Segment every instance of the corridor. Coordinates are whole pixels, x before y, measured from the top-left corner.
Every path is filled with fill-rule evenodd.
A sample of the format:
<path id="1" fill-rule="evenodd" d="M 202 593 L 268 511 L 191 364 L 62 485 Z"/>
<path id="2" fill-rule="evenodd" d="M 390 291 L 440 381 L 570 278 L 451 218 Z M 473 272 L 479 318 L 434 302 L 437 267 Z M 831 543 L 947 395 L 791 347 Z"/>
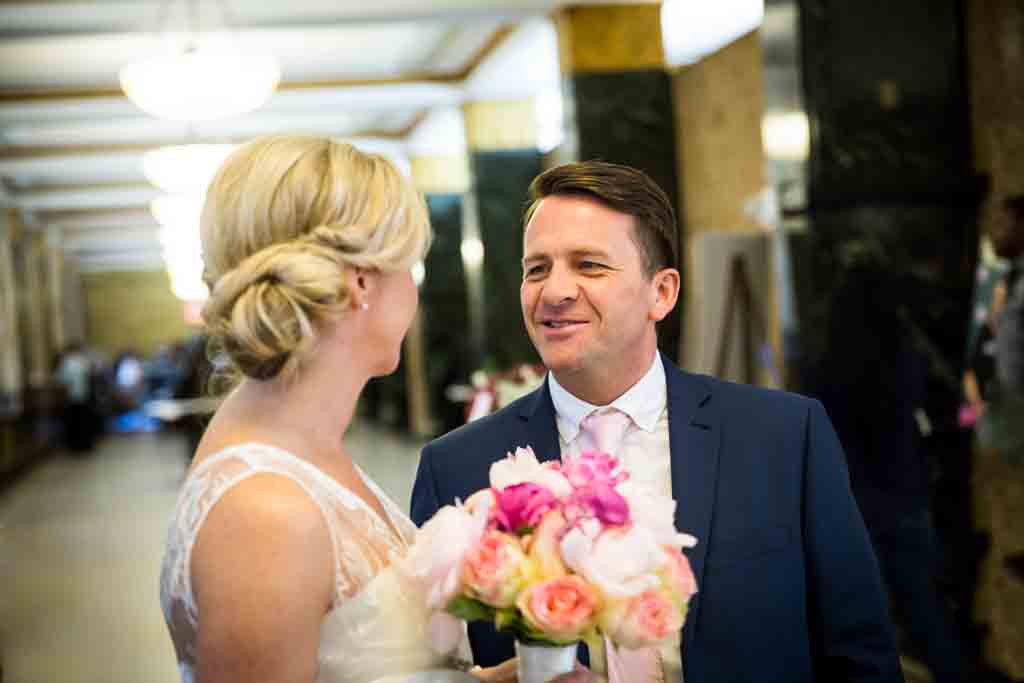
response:
<path id="1" fill-rule="evenodd" d="M 167 523 L 186 467 L 185 442 L 174 433 L 106 437 L 93 452 L 83 457 L 54 455 L 0 492 L 0 682 L 14 683 L 172 683 L 178 680 L 173 650 L 164 626 L 158 600 L 158 579 Z M 403 508 L 407 508 L 420 444 L 369 425 L 357 424 L 351 429 L 349 446 L 358 462 Z"/>

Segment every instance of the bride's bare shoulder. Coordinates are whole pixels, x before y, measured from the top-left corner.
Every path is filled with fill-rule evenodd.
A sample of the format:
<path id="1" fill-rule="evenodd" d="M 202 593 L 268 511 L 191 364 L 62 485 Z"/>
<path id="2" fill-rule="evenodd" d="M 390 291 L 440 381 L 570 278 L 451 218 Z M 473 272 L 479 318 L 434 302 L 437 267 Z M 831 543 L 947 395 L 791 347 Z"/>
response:
<path id="1" fill-rule="evenodd" d="M 273 591 L 277 588 L 289 591 L 293 587 L 321 594 L 326 605 L 330 602 L 334 578 L 333 554 L 328 527 L 320 507 L 295 480 L 272 473 L 254 473 L 230 488 L 210 511 L 198 534 L 192 556 L 193 590 L 198 603 L 203 604 L 205 596 L 224 589 L 234 592 L 239 587 L 239 571 L 259 578 L 261 588 Z"/>

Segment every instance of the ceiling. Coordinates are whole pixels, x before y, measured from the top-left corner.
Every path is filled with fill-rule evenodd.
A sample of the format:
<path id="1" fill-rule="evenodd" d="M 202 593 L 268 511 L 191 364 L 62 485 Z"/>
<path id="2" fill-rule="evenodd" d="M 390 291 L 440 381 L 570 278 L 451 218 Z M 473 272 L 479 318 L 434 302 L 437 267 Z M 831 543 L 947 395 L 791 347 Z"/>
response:
<path id="1" fill-rule="evenodd" d="M 76 1 L 0 2 L 0 205 L 17 209 L 27 230 L 48 230 L 88 270 L 160 265 L 160 244 L 148 204 L 158 193 L 142 175 L 143 152 L 167 144 L 240 141 L 269 132 L 307 132 L 349 139 L 406 163 L 410 153 L 450 153 L 462 150 L 465 136 L 452 113 L 466 100 L 532 97 L 558 84 L 557 53 L 553 27 L 547 18 L 559 3 L 555 0 L 292 0 L 283 3 L 257 0 L 202 1 L 192 4 L 181 2 L 80 0 Z M 255 112 L 229 119 L 187 125 L 150 118 L 122 95 L 117 73 L 124 64 L 155 54 L 161 42 L 185 32 L 190 23 L 207 34 L 274 54 L 282 69 L 281 85 L 270 101 Z"/>
<path id="2" fill-rule="evenodd" d="M 145 180 L 141 158 L 148 149 L 186 142 L 236 142 L 270 132 L 307 132 L 348 139 L 407 164 L 411 155 L 458 153 L 466 144 L 458 106 L 471 99 L 520 99 L 558 90 L 560 79 L 555 31 L 548 16 L 567 0 L 261 0 L 129 0 L 47 0 L 32 2 L 0 0 L 0 207 L 15 208 L 27 230 L 47 230 L 86 271 L 160 266 L 158 227 L 147 207 L 159 192 Z M 282 66 L 281 84 L 269 102 L 255 112 L 229 119 L 188 125 L 151 118 L 133 105 L 120 90 L 117 71 L 127 63 L 155 54 L 163 41 L 181 36 L 191 24 L 208 35 L 272 53 Z M 767 59 L 773 54 L 791 58 L 793 16 L 774 21 L 767 15 L 763 30 Z M 770 16 L 785 9 L 768 5 Z"/>

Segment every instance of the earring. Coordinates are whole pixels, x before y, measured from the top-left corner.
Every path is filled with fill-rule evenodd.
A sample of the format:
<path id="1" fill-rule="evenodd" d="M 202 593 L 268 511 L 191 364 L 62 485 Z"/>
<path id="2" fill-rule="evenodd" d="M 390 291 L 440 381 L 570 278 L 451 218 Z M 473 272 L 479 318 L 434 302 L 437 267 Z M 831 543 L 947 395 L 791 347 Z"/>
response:
<path id="1" fill-rule="evenodd" d="M 365 301 L 361 303 L 360 308 L 364 311 L 370 310 L 369 309 L 369 304 Z"/>

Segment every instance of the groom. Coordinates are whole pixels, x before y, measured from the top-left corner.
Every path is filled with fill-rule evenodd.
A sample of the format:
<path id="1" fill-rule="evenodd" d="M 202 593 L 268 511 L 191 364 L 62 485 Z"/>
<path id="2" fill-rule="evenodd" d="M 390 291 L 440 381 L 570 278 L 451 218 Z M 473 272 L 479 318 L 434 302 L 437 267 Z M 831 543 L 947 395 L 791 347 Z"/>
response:
<path id="1" fill-rule="evenodd" d="M 554 167 L 534 180 L 525 223 L 521 304 L 526 328 L 550 374 L 541 388 L 496 413 L 437 439 L 424 448 L 412 495 L 412 519 L 421 525 L 442 506 L 488 486 L 489 465 L 518 446 L 531 446 L 540 459 L 568 457 L 597 444 L 621 456 L 636 482 L 670 493 L 677 502 L 675 527 L 700 539 L 687 553 L 699 586 L 677 644 L 658 653 L 661 667 L 677 678 L 680 661 L 687 683 L 727 681 L 903 681 L 876 560 L 850 489 L 844 455 L 828 418 L 817 400 L 730 383 L 683 372 L 657 352 L 656 326 L 675 306 L 680 288 L 676 221 L 666 194 L 643 173 L 628 167 L 596 161 Z M 486 624 L 469 625 L 476 663 L 491 666 L 514 655 L 512 640 Z"/>

